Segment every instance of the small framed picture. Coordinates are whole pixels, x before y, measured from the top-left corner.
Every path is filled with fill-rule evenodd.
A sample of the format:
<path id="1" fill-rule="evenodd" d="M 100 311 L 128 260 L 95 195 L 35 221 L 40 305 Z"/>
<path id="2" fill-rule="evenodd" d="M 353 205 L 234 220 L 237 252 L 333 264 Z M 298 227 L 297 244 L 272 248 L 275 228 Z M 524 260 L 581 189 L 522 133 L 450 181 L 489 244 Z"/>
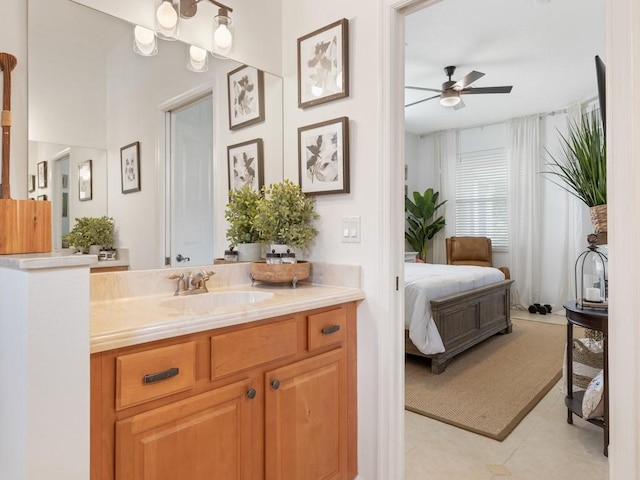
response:
<path id="1" fill-rule="evenodd" d="M 78 164 L 78 181 L 79 201 L 88 201 L 92 199 L 92 160 L 87 160 Z"/>
<path id="2" fill-rule="evenodd" d="M 335 119 L 299 128 L 298 133 L 299 157 L 299 181 L 302 191 L 308 194 L 349 193 L 349 122 L 348 117 L 341 117 Z"/>
<path id="3" fill-rule="evenodd" d="M 305 108 L 349 96 L 348 45 L 348 19 L 342 19 L 315 31 L 310 33 L 298 39 L 298 108 Z"/>
<path id="4" fill-rule="evenodd" d="M 47 188 L 47 161 L 42 161 L 37 164 L 37 184 L 38 188 Z"/>
<path id="5" fill-rule="evenodd" d="M 228 146 L 229 190 L 237 190 L 249 185 L 253 191 L 259 191 L 264 184 L 263 151 L 263 140 L 260 138 L 234 145 Z"/>
<path id="6" fill-rule="evenodd" d="M 37 198 L 38 201 L 46 201 L 47 199 L 47 195 L 45 194 L 41 195 L 38 195 Z"/>
<path id="7" fill-rule="evenodd" d="M 254 67 L 244 65 L 232 71 L 227 74 L 228 82 L 228 92 L 229 126 L 230 130 L 234 130 L 259 122 L 264 121 L 265 117 L 264 106 L 264 72 Z"/>
<path id="8" fill-rule="evenodd" d="M 139 142 L 134 142 L 121 148 L 121 177 L 122 193 L 125 194 L 140 191 L 140 151 Z"/>
<path id="9" fill-rule="evenodd" d="M 36 187 L 36 176 L 34 175 L 29 175 L 28 180 L 28 192 L 30 193 L 35 191 Z"/>
<path id="10" fill-rule="evenodd" d="M 62 176 L 62 188 L 64 189 L 68 189 L 68 175 L 64 174 Z"/>

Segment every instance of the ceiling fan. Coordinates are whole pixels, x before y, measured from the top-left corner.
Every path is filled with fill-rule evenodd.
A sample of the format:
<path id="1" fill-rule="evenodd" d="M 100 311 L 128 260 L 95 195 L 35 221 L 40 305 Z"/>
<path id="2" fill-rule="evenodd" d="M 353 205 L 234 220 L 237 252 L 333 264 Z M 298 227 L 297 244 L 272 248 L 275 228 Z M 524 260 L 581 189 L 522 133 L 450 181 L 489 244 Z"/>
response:
<path id="1" fill-rule="evenodd" d="M 407 104 L 405 107 L 409 107 L 435 98 L 440 98 L 440 102 L 442 106 L 452 107 L 456 110 L 465 107 L 460 95 L 464 94 L 485 94 L 510 93 L 513 86 L 478 87 L 480 88 L 469 87 L 471 84 L 486 74 L 476 71 L 472 71 L 456 82 L 451 80 L 456 68 L 455 66 L 447 66 L 444 70 L 445 74 L 448 76 L 449 80 L 443 83 L 441 89 L 435 89 L 423 87 L 407 86 L 404 88 L 425 91 L 438 92 L 438 94 L 418 101 Z"/>

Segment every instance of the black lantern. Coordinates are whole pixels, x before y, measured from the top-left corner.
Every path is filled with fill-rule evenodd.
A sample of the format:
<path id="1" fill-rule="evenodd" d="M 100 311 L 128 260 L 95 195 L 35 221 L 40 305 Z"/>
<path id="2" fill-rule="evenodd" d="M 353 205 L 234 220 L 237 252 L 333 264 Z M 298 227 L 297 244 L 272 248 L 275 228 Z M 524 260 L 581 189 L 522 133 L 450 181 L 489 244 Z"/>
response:
<path id="1" fill-rule="evenodd" d="M 598 238 L 596 234 L 591 234 L 586 238 L 589 244 L 588 249 L 580 254 L 575 264 L 575 271 L 576 303 L 578 308 L 597 308 L 608 309 L 608 293 L 607 256 L 598 250 L 597 242 Z"/>

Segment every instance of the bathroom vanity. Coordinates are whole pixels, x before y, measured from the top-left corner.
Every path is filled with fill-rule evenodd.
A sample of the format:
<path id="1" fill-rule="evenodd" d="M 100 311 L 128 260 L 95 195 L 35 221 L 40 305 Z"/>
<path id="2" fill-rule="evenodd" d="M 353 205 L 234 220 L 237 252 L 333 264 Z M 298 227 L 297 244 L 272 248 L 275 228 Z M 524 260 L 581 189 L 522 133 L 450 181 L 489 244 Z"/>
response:
<path id="1" fill-rule="evenodd" d="M 301 283 L 297 288 L 254 288 L 248 285 L 222 285 L 192 299 L 159 296 L 92 301 L 91 408 L 91 479 L 212 479 L 355 479 L 357 472 L 356 325 L 356 303 L 363 298 L 361 289 Z M 210 309 L 208 298 L 225 298 L 225 292 L 250 295 L 258 290 L 263 296 L 255 303 L 231 305 Z M 110 283 L 113 291 L 127 290 L 102 276 L 97 282 Z"/>

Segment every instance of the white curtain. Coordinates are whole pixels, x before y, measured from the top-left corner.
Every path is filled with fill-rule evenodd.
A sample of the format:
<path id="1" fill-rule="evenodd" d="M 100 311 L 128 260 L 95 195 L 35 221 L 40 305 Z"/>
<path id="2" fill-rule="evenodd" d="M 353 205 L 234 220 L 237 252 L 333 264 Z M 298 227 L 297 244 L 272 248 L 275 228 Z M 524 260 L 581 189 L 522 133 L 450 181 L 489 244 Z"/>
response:
<path id="1" fill-rule="evenodd" d="M 455 231 L 455 164 L 458 153 L 458 133 L 454 130 L 447 130 L 449 131 L 439 132 L 434 135 L 434 155 L 438 174 L 436 183 L 435 190 L 439 192 L 439 201 L 447 200 L 446 204 L 437 212 L 445 216 L 446 227 L 434 236 L 432 244 L 432 262 L 436 264 L 446 264 L 446 253 L 445 238 Z"/>
<path id="2" fill-rule="evenodd" d="M 565 234 L 560 243 L 563 247 L 563 255 L 565 259 L 563 270 L 560 277 L 560 287 L 556 300 L 558 307 L 568 300 L 575 299 L 575 261 L 582 251 L 586 249 L 587 244 L 586 237 L 591 230 L 590 220 L 588 218 L 588 207 L 581 201 L 574 196 L 567 194 L 567 207 L 564 212 L 567 228 L 561 233 Z M 571 124 L 582 121 L 583 109 L 581 104 L 577 103 L 567 108 L 566 113 L 567 130 Z"/>
<path id="3" fill-rule="evenodd" d="M 544 207 L 541 184 L 544 180 L 540 174 L 544 167 L 540 150 L 540 120 L 538 115 L 510 120 L 508 127 L 508 136 L 511 155 L 511 173 L 510 234 L 511 278 L 515 280 L 512 289 L 512 305 L 525 309 L 540 298 L 542 274 L 541 227 Z"/>

